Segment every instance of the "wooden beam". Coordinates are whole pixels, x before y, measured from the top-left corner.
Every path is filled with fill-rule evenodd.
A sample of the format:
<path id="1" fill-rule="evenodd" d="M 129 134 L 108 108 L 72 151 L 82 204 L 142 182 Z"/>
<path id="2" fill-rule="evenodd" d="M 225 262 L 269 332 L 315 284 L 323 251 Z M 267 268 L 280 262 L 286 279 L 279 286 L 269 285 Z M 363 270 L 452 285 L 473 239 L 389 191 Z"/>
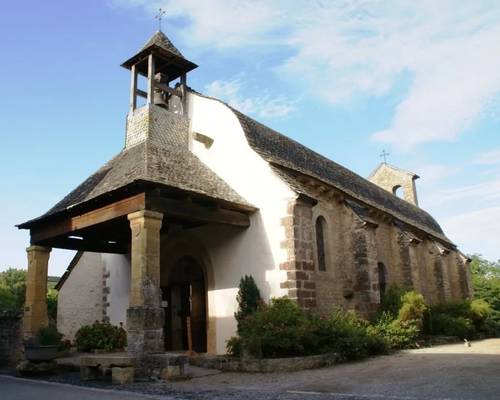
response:
<path id="1" fill-rule="evenodd" d="M 137 103 L 137 74 L 136 65 L 134 64 L 131 68 L 131 77 L 130 98 L 130 111 L 132 112 L 136 109 Z"/>
<path id="2" fill-rule="evenodd" d="M 138 95 L 139 96 L 147 99 L 148 95 L 147 92 L 144 91 L 139 89 L 136 89 L 136 95 Z"/>
<path id="3" fill-rule="evenodd" d="M 151 210 L 163 213 L 167 222 L 169 217 L 177 218 L 192 222 L 198 222 L 219 224 L 223 224 L 242 227 L 246 227 L 250 226 L 250 220 L 248 215 L 242 212 L 224 209 L 217 209 L 210 207 L 178 200 L 153 196 L 147 196 L 147 208 Z"/>
<path id="4" fill-rule="evenodd" d="M 147 103 L 151 105 L 154 101 L 154 84 L 155 66 L 155 62 L 153 54 L 148 55 L 148 75 L 147 96 Z"/>
<path id="5" fill-rule="evenodd" d="M 65 238 L 59 238 L 54 240 L 46 241 L 47 245 L 53 248 L 57 248 L 73 250 L 94 252 L 101 253 L 124 254 L 128 254 L 128 243 L 117 243 L 106 241 L 96 241 L 88 239 L 79 239 L 67 237 Z"/>
<path id="6" fill-rule="evenodd" d="M 43 226 L 31 228 L 31 243 L 35 244 L 69 234 L 88 227 L 95 225 L 121 217 L 133 212 L 145 209 L 145 205 L 146 197 L 144 192 L 135 196 L 122 200 L 116 202 L 98 209 L 79 215 L 67 218 L 61 221 L 53 222 Z"/>

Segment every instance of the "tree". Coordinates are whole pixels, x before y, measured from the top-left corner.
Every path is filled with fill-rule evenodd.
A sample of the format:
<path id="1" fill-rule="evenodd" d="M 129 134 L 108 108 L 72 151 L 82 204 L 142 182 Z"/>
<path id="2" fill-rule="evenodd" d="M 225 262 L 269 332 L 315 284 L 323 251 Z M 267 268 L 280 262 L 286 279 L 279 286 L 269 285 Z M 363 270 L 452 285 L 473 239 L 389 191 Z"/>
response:
<path id="1" fill-rule="evenodd" d="M 498 312 L 500 312 L 500 260 L 495 262 L 491 262 L 476 254 L 469 257 L 472 259 L 471 266 L 472 281 L 474 292 L 474 297 L 477 299 L 484 299 L 492 308 Z"/>
<path id="2" fill-rule="evenodd" d="M 234 315 L 237 321 L 237 325 L 238 333 L 240 333 L 242 324 L 246 319 L 249 316 L 254 313 L 262 302 L 260 292 L 255 282 L 253 277 L 245 275 L 240 281 L 239 288 L 237 296 L 238 307 L 238 311 Z"/>
<path id="3" fill-rule="evenodd" d="M 0 273 L 0 309 L 19 310 L 23 308 L 25 299 L 26 283 L 26 270 L 10 268 Z"/>
<path id="4" fill-rule="evenodd" d="M 26 287 L 27 271 L 22 269 L 10 268 L 0 273 L 0 310 L 22 310 L 24 307 Z M 58 292 L 53 288 L 56 277 L 49 277 L 47 296 L 48 315 L 51 323 L 55 322 L 57 314 L 57 296 Z"/>

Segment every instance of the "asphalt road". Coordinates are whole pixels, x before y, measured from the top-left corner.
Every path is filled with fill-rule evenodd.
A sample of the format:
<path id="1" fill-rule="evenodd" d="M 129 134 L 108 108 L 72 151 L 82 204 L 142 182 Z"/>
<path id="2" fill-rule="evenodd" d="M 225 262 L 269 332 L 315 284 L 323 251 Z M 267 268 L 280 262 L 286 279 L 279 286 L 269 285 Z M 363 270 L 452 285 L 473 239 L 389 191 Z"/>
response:
<path id="1" fill-rule="evenodd" d="M 449 345 L 400 353 L 394 355 L 373 358 L 365 361 L 339 365 L 329 368 L 288 373 L 266 374 L 221 373 L 214 375 L 197 377 L 188 381 L 172 383 L 136 383 L 125 387 L 126 391 L 108 390 L 30 381 L 0 376 L 0 399 L 11 400 L 35 399 L 39 400 L 116 399 L 205 399 L 238 400 L 256 399 L 263 400 L 296 400 L 300 399 L 329 400 L 437 400 L 500 400 L 500 339 L 491 339 L 479 342 L 473 342 L 470 348 L 463 345 Z"/>

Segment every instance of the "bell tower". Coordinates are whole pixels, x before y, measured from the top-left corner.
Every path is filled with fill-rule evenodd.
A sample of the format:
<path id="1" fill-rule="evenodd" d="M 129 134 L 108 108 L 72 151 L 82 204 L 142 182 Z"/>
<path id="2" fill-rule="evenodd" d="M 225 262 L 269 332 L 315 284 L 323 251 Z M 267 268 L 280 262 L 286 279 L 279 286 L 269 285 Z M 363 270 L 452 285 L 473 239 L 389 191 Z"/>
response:
<path id="1" fill-rule="evenodd" d="M 187 141 L 187 132 L 181 139 L 178 132 L 164 132 L 166 127 L 172 127 L 179 124 L 183 126 L 187 120 L 186 104 L 187 96 L 187 73 L 196 68 L 196 64 L 186 59 L 161 30 L 158 30 L 146 43 L 139 52 L 124 62 L 121 66 L 131 71 L 130 100 L 130 105 L 127 122 L 126 149 L 149 139 L 157 144 L 180 144 L 178 138 L 182 142 Z M 146 90 L 138 89 L 138 76 L 146 77 Z M 138 97 L 146 98 L 146 104 L 138 108 Z M 177 80 L 176 84 L 172 88 L 172 83 Z"/>

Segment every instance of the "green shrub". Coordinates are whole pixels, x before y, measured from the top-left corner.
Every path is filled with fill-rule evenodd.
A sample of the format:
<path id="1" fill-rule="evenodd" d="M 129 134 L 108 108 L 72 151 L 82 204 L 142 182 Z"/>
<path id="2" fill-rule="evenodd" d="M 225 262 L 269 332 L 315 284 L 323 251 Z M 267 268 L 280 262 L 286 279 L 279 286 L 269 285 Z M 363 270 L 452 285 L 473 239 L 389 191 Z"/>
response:
<path id="1" fill-rule="evenodd" d="M 303 335 L 307 319 L 304 313 L 299 307 L 296 302 L 286 298 L 276 298 L 271 300 L 269 305 L 262 305 L 254 314 L 250 316 L 242 323 L 241 330 L 241 336 L 243 340 L 243 347 L 253 356 L 266 358 L 273 357 L 283 357 L 301 355 L 306 353 L 303 344 Z"/>
<path id="2" fill-rule="evenodd" d="M 58 346 L 62 345 L 62 341 L 63 335 L 58 331 L 56 327 L 52 326 L 47 326 L 39 329 L 36 338 L 39 345 L 43 346 L 58 345 Z"/>
<path id="3" fill-rule="evenodd" d="M 410 347 L 414 347 L 420 333 L 417 321 L 413 320 L 406 320 L 394 319 L 391 313 L 386 312 L 381 315 L 377 322 L 372 325 L 368 330 L 374 335 L 379 336 L 386 340 L 389 346 L 394 349 L 401 349 Z"/>
<path id="4" fill-rule="evenodd" d="M 379 354 L 387 352 L 387 344 L 384 339 L 368 331 L 368 323 L 360 319 L 352 312 L 346 312 L 340 309 L 335 309 L 327 319 L 306 313 L 298 306 L 296 302 L 286 298 L 272 299 L 269 305 L 263 305 L 252 315 L 247 318 L 241 326 L 240 337 L 231 338 L 227 344 L 228 353 L 235 355 L 241 355 L 243 350 L 253 356 L 266 358 L 300 356 L 333 352 L 337 353 L 343 359 L 355 359 L 374 354 Z"/>
<path id="5" fill-rule="evenodd" d="M 408 292 L 408 289 L 400 287 L 396 285 L 391 285 L 381 296 L 381 301 L 379 309 L 379 313 L 377 314 L 375 319 L 378 319 L 379 315 L 383 313 L 388 313 L 392 314 L 395 319 L 397 317 L 402 304 L 402 299 L 404 295 Z"/>
<path id="6" fill-rule="evenodd" d="M 481 331 L 484 323 L 488 317 L 493 311 L 487 301 L 483 299 L 476 299 L 470 302 L 470 310 L 469 314 L 472 321 L 477 331 Z"/>
<path id="7" fill-rule="evenodd" d="M 398 313 L 398 320 L 401 322 L 408 322 L 412 321 L 419 327 L 421 328 L 425 310 L 427 309 L 424 299 L 422 295 L 414 291 L 409 291 L 403 295 L 401 301 L 402 301 L 401 306 Z"/>
<path id="8" fill-rule="evenodd" d="M 57 321 L 57 308 L 58 294 L 57 290 L 53 289 L 48 289 L 47 296 L 47 310 L 48 318 L 50 323 L 55 325 Z"/>
<path id="9" fill-rule="evenodd" d="M 262 303 L 260 292 L 255 282 L 253 277 L 245 275 L 240 281 L 239 288 L 237 296 L 238 307 L 238 311 L 234 315 L 237 322 L 237 329 L 240 333 L 241 326 L 245 319 L 254 313 L 257 309 Z"/>
<path id="10" fill-rule="evenodd" d="M 109 351 L 126 348 L 125 347 L 127 343 L 126 338 L 126 331 L 121 327 L 114 326 L 107 322 L 101 322 L 97 321 L 90 325 L 82 326 L 77 332 L 75 336 L 75 340 L 78 350 L 85 352 L 95 350 L 104 350 Z"/>
<path id="11" fill-rule="evenodd" d="M 429 308 L 425 315 L 424 322 L 424 333 L 432 335 L 437 335 L 454 336 L 462 338 L 467 338 L 472 336 L 476 331 L 472 318 L 471 306 L 471 302 L 466 301 L 454 301 L 441 303 L 433 305 Z M 478 303 L 478 313 L 481 306 Z"/>
<path id="12" fill-rule="evenodd" d="M 233 356 L 236 357 L 241 357 L 243 352 L 242 351 L 242 345 L 243 347 L 242 339 L 238 336 L 233 336 L 227 341 L 226 346 L 226 350 L 228 354 Z"/>
<path id="13" fill-rule="evenodd" d="M 328 343 L 329 351 L 338 353 L 342 358 L 347 360 L 363 358 L 370 355 L 387 353 L 387 344 L 384 339 L 372 332 L 368 332 L 369 323 L 361 319 L 352 311 L 345 311 L 339 308 L 335 308 L 328 319 L 330 334 L 330 342 Z"/>

